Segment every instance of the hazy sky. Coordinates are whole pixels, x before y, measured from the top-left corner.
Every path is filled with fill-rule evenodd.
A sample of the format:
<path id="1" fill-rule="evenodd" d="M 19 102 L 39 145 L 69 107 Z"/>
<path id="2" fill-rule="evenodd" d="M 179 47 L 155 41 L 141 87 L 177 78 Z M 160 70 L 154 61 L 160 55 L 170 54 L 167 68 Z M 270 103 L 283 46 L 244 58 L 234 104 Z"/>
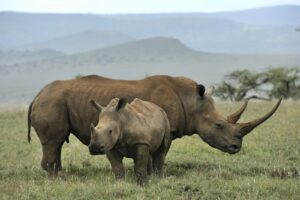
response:
<path id="1" fill-rule="evenodd" d="M 165 12 L 212 12 L 219 11 L 236 10 L 266 6 L 288 4 L 300 5 L 300 0 L 0 0 L 0 11 L 15 11 L 38 12 L 77 13 L 142 13 Z"/>

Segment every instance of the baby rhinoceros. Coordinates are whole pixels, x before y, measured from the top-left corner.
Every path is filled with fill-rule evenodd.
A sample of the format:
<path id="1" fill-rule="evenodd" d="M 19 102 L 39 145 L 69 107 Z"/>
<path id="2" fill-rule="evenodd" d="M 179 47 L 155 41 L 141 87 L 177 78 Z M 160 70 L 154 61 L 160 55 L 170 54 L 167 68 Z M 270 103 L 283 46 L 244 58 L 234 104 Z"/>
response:
<path id="1" fill-rule="evenodd" d="M 98 123 L 96 127 L 91 122 L 91 139 L 89 147 L 90 152 L 92 155 L 105 154 L 109 160 L 116 178 L 124 178 L 125 172 L 122 161 L 123 157 L 134 158 L 134 170 L 138 184 L 143 185 L 148 182 L 148 174 L 151 174 L 152 169 L 160 176 L 162 176 L 165 157 L 171 144 L 170 127 L 167 116 L 163 109 L 153 103 L 141 100 L 136 98 L 129 104 L 125 98 L 113 98 L 105 108 L 93 100 L 91 100 L 92 105 L 100 112 Z"/>

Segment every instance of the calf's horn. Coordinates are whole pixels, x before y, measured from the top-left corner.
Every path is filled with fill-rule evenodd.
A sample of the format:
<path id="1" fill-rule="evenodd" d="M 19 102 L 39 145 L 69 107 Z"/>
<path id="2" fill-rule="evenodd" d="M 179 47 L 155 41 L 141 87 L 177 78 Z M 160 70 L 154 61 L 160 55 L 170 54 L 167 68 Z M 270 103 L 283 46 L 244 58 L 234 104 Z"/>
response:
<path id="1" fill-rule="evenodd" d="M 93 123 L 92 124 L 91 122 L 90 127 L 91 132 L 94 132 L 95 131 L 95 127 Z"/>
<path id="2" fill-rule="evenodd" d="M 100 111 L 104 108 L 94 100 L 92 100 L 94 99 L 90 100 L 90 102 L 92 105 L 93 106 L 99 111 L 102 112 Z"/>
<path id="3" fill-rule="evenodd" d="M 256 127 L 265 121 L 273 115 L 279 106 L 281 102 L 282 98 L 280 98 L 275 106 L 274 106 L 272 110 L 262 117 L 260 118 L 247 123 L 239 123 L 238 125 L 241 127 L 240 132 L 243 137 L 249 133 Z"/>
<path id="4" fill-rule="evenodd" d="M 245 100 L 243 106 L 236 112 L 232 114 L 227 117 L 227 121 L 230 123 L 233 123 L 234 124 L 238 121 L 245 110 L 248 104 L 248 100 Z"/>

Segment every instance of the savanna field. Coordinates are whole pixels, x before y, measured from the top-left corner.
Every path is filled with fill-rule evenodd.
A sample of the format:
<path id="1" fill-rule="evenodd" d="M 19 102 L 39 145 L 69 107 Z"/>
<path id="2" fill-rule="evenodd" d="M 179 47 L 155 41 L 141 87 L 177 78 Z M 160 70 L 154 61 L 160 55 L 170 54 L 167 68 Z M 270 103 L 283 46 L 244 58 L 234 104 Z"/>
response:
<path id="1" fill-rule="evenodd" d="M 27 124 L 26 120 L 27 108 L 4 110 L 0 111 L 0 199 L 108 199 L 234 199 L 300 199 L 300 102 L 283 101 L 277 112 L 266 122 L 261 125 L 244 138 L 243 146 L 240 153 L 233 155 L 226 154 L 210 147 L 197 136 L 187 137 L 173 141 L 165 163 L 165 177 L 161 179 L 151 175 L 149 185 L 144 188 L 137 186 L 133 171 L 133 161 L 125 158 L 126 179 L 122 181 L 116 181 L 105 156 L 91 156 L 87 147 L 79 142 L 75 137 L 71 136 L 69 144 L 65 143 L 62 152 L 62 159 L 63 171 L 58 178 L 48 178 L 46 173 L 41 169 L 40 164 L 42 154 L 41 145 L 34 131 L 32 131 L 32 140 L 30 145 L 27 141 Z M 263 115 L 271 109 L 275 102 L 258 102 L 252 101 L 240 121 L 244 122 Z M 237 110 L 241 103 L 231 103 L 219 102 L 216 107 L 225 115 Z"/>

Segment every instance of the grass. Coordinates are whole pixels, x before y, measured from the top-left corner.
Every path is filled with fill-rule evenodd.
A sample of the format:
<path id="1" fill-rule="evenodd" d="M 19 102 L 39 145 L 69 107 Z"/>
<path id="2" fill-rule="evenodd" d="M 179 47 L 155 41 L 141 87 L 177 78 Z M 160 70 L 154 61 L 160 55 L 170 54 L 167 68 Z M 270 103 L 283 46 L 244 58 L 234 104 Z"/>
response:
<path id="1" fill-rule="evenodd" d="M 41 152 L 41 145 L 33 130 L 31 145 L 26 142 L 27 131 L 25 110 L 7 111 L 0 112 L 0 199 L 132 199 L 261 199 L 300 199 L 300 191 L 300 102 L 293 102 L 285 101 L 271 119 L 256 129 L 244 139 L 243 147 L 240 153 L 233 155 L 223 153 L 210 147 L 196 135 L 173 141 L 165 166 L 165 178 L 161 179 L 151 176 L 149 186 L 145 188 L 140 187 L 136 185 L 132 167 L 134 163 L 129 159 L 125 159 L 126 173 L 126 179 L 122 181 L 115 180 L 108 162 L 104 156 L 90 156 L 87 147 L 82 144 L 74 137 L 70 137 L 70 143 L 64 145 L 62 155 L 63 172 L 59 178 L 48 178 L 45 172 L 40 168 Z M 251 102 L 241 121 L 251 120 L 267 112 L 275 104 L 267 102 Z M 218 103 L 218 109 L 225 113 L 229 113 L 235 110 L 240 105 L 228 103 Z"/>

